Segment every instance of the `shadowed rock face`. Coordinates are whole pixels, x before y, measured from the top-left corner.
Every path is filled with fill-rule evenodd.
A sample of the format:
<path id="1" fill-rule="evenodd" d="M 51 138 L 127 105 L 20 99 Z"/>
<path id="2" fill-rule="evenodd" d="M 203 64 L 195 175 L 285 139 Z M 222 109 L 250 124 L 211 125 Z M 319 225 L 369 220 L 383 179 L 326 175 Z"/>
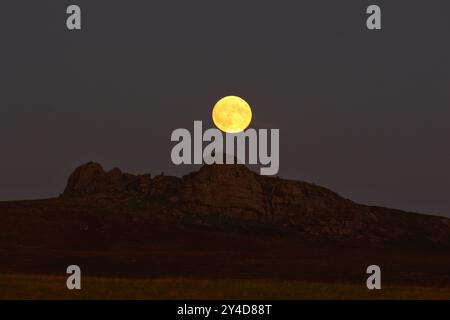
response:
<path id="1" fill-rule="evenodd" d="M 142 199 L 150 202 L 163 200 L 165 212 L 171 212 L 178 215 L 216 215 L 278 225 L 287 228 L 292 228 L 310 235 L 350 239 L 361 239 L 378 242 L 390 241 L 427 242 L 450 244 L 450 220 L 446 218 L 429 216 L 383 208 L 366 206 L 354 203 L 325 188 L 308 183 L 258 175 L 243 165 L 214 165 L 206 166 L 181 178 L 159 175 L 152 178 L 148 175 L 132 175 L 123 173 L 117 168 L 107 172 L 98 164 L 91 162 L 76 169 L 70 177 L 63 196 L 79 197 L 96 197 Z"/>
<path id="2" fill-rule="evenodd" d="M 354 206 L 353 202 L 342 198 L 330 190 L 307 183 L 276 178 L 261 176 L 251 171 L 243 165 L 216 165 L 204 166 L 199 170 L 181 178 L 159 175 L 153 178 L 149 175 L 134 175 L 123 173 L 117 168 L 107 172 L 97 163 L 90 162 L 77 168 L 70 176 L 64 194 L 74 196 L 98 196 L 109 197 L 122 196 L 166 199 L 177 210 L 199 214 L 220 214 L 238 218 L 274 222 L 283 221 L 287 223 L 301 216 L 317 215 L 349 210 Z"/>
<path id="3" fill-rule="evenodd" d="M 100 164 L 90 162 L 79 167 L 70 175 L 64 194 L 67 195 L 110 195 L 112 196 L 120 194 L 144 194 L 148 193 L 151 179 L 150 175 L 145 175 L 137 176 L 125 173 L 116 167 L 107 173 Z"/>

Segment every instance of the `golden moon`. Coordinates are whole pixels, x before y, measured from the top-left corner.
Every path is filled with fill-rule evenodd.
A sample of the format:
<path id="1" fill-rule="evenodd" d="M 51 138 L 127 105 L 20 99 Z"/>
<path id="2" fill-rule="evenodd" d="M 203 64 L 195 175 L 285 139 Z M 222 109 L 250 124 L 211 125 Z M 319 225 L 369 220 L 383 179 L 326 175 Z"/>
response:
<path id="1" fill-rule="evenodd" d="M 237 133 L 245 130 L 249 126 L 252 119 L 252 111 L 250 105 L 246 101 L 239 97 L 235 96 L 228 96 L 219 100 L 215 105 L 213 109 L 212 114 L 213 121 L 217 128 L 227 133 Z"/>

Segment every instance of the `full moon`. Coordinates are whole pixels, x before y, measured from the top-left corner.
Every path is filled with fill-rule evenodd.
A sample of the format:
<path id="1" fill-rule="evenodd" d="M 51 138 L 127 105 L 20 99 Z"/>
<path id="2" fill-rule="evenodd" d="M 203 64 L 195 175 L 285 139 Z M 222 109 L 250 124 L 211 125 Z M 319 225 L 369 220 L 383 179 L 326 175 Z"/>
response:
<path id="1" fill-rule="evenodd" d="M 215 105 L 213 109 L 212 114 L 213 121 L 217 128 L 227 133 L 238 133 L 245 130 L 249 125 L 251 121 L 252 117 L 252 111 L 250 105 L 246 101 L 239 97 L 235 96 L 228 96 L 219 100 Z"/>

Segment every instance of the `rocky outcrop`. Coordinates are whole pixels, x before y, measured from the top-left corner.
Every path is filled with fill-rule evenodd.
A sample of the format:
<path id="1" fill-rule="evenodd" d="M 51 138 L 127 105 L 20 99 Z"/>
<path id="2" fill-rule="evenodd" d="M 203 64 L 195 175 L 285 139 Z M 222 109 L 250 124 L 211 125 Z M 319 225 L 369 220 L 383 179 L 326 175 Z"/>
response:
<path id="1" fill-rule="evenodd" d="M 181 179 L 179 191 L 178 202 L 181 208 L 188 211 L 203 214 L 220 214 L 238 218 L 265 220 L 269 219 L 269 213 L 266 196 L 262 183 L 256 174 L 252 172 L 242 165 L 212 165 L 202 167 L 199 171 L 191 173 Z"/>
<path id="2" fill-rule="evenodd" d="M 335 193 L 327 189 L 307 183 L 268 177 L 258 175 L 243 165 L 211 165 L 202 167 L 199 171 L 194 172 L 181 178 L 161 175 L 157 175 L 153 178 L 149 175 L 133 175 L 121 172 L 117 167 L 107 172 L 97 163 L 91 162 L 77 168 L 70 176 L 64 194 L 73 196 L 80 195 L 123 196 L 165 199 L 179 210 L 199 214 L 219 214 L 239 218 L 273 222 L 294 220 L 301 216 L 320 215 L 346 211 L 354 205 L 351 201 L 344 199 Z"/>
<path id="3" fill-rule="evenodd" d="M 133 175 L 122 172 L 116 168 L 107 172 L 97 163 L 90 162 L 76 169 L 69 178 L 68 183 L 63 196 L 103 197 L 139 199 L 164 205 L 164 212 L 171 212 L 177 215 L 214 215 L 273 224 L 283 227 L 290 227 L 308 234 L 351 239 L 367 239 L 373 242 L 381 242 L 389 240 L 402 241 L 417 241 L 417 239 L 450 244 L 450 220 L 446 218 L 429 216 L 383 208 L 364 206 L 344 198 L 325 188 L 308 183 L 258 175 L 243 165 L 212 165 L 206 166 L 181 178 L 161 175 L 153 177 L 149 175 Z"/>
<path id="4" fill-rule="evenodd" d="M 64 193 L 66 195 L 95 195 L 102 194 L 115 195 L 125 193 L 143 193 L 149 189 L 150 175 L 136 176 L 130 174 L 124 173 L 119 169 L 115 168 L 108 172 L 103 169 L 101 165 L 93 162 L 90 162 L 77 168 L 70 176 Z"/>

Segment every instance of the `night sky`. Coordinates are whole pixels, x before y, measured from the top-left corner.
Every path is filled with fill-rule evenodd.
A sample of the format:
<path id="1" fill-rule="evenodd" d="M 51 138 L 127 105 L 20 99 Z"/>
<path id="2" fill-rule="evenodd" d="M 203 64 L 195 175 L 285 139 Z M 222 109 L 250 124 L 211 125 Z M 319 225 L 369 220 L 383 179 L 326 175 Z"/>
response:
<path id="1" fill-rule="evenodd" d="M 450 216 L 450 4 L 449 0 L 345 1 L 188 0 L 166 1 L 105 1 L 16 0 L 1 2 L 0 14 L 0 200 L 31 199 L 56 196 L 63 191 L 67 177 L 75 167 L 92 160 L 100 163 L 107 169 L 117 166 L 126 172 L 181 175 L 194 169 L 188 166 L 176 167 L 170 162 L 170 133 L 177 128 L 192 128 L 194 120 L 204 120 L 204 126 L 211 127 L 211 109 L 219 98 L 232 94 L 245 98 L 252 106 L 254 115 L 253 128 L 280 128 L 280 177 L 309 181 L 329 188 L 357 202 Z M 81 5 L 83 30 L 74 32 L 66 30 L 66 7 L 70 4 Z M 379 4 L 382 9 L 382 31 L 367 31 L 365 10 L 369 4 Z"/>

